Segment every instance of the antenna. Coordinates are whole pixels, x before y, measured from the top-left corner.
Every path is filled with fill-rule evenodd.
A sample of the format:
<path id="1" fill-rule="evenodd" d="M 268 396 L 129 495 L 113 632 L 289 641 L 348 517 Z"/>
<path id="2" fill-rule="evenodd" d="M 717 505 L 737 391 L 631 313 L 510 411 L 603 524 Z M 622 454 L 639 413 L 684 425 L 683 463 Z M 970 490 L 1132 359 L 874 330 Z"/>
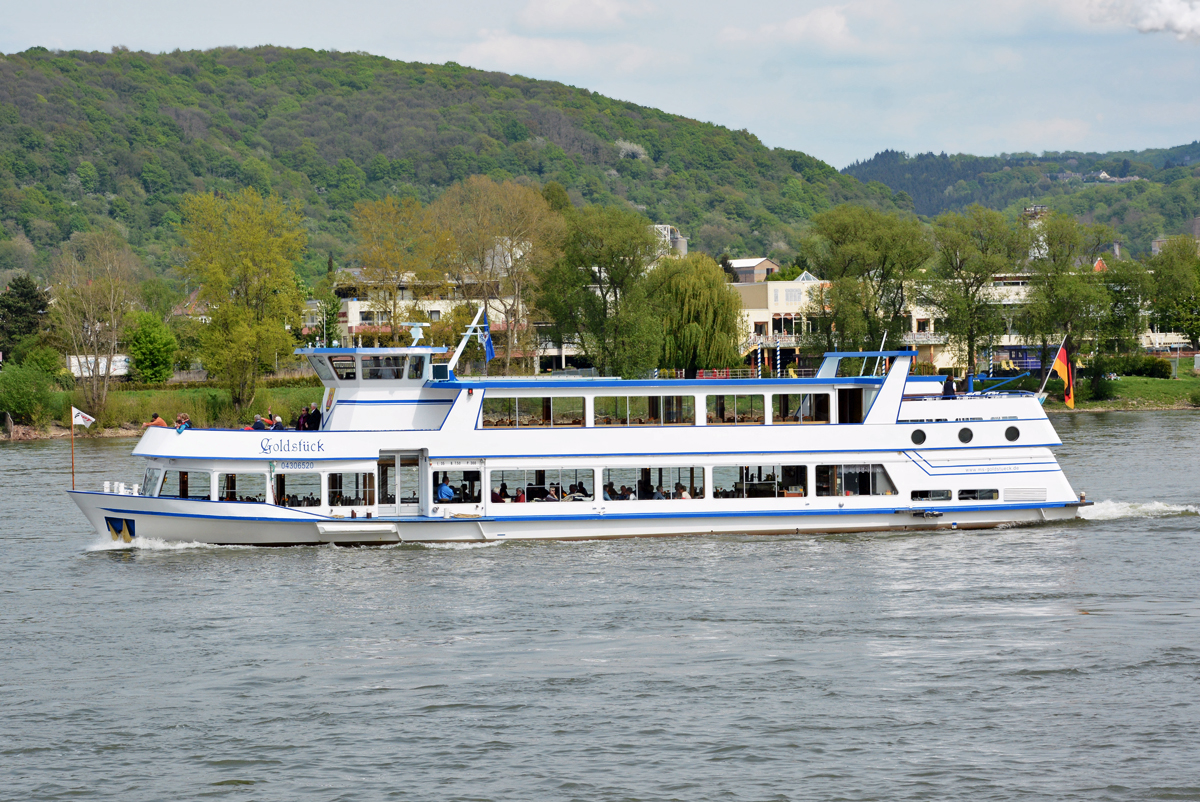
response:
<path id="1" fill-rule="evenodd" d="M 481 304 L 480 308 L 472 322 L 467 328 L 451 359 L 448 364 L 448 371 L 452 371 L 456 365 L 467 344 L 472 336 L 478 334 L 481 328 L 478 323 L 486 308 L 486 304 Z"/>

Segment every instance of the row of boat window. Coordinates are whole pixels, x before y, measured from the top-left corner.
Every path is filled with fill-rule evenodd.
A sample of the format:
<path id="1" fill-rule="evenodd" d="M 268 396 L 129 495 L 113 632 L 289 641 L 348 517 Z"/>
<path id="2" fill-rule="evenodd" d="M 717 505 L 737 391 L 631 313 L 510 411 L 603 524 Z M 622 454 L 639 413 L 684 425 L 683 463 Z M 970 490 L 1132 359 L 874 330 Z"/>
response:
<path id="1" fill-rule="evenodd" d="M 817 465 L 813 471 L 814 484 L 810 491 L 808 465 L 718 465 L 712 468 L 712 497 L 720 499 L 773 498 L 816 496 L 896 495 L 897 491 L 883 464 Z M 502 503 L 592 501 L 596 500 L 596 470 L 584 468 L 540 467 L 489 471 L 490 499 Z M 605 501 L 644 500 L 693 500 L 707 497 L 704 466 L 648 466 L 640 467 L 603 468 L 601 473 L 600 496 Z M 396 504 L 396 475 L 394 471 L 381 473 L 382 494 L 378 497 L 374 472 L 346 472 L 325 474 L 326 507 Z M 283 507 L 322 507 L 322 476 L 317 473 L 274 474 L 273 498 Z M 480 503 L 483 489 L 481 470 L 453 471 L 434 470 L 432 476 L 437 504 Z M 267 503 L 268 475 L 260 473 L 217 473 L 215 500 Z M 205 471 L 166 470 L 158 497 L 208 501 L 212 496 L 212 473 Z M 999 500 L 999 489 L 959 489 L 958 501 Z M 952 490 L 913 490 L 912 501 L 953 501 Z M 408 477 L 401 477 L 404 503 L 417 503 L 415 466 Z M 151 492 L 160 470 L 153 467 L 146 475 L 145 492 Z M 452 495 L 437 495 L 439 487 L 447 487 Z"/>
<path id="2" fill-rule="evenodd" d="M 765 423 L 768 403 L 774 425 L 791 424 L 830 423 L 830 393 L 781 393 L 769 395 L 709 395 L 704 397 L 704 417 L 708 425 L 748 425 Z M 527 397 L 513 398 L 488 396 L 482 402 L 482 428 L 584 427 L 586 411 L 583 397 Z M 599 396 L 594 399 L 594 427 L 695 425 L 697 420 L 696 400 L 694 396 Z"/>
<path id="3" fill-rule="evenodd" d="M 361 358 L 363 378 L 369 380 L 386 380 L 405 379 L 422 379 L 424 375 L 426 357 L 421 355 L 400 356 L 365 356 Z M 327 364 L 324 357 L 316 356 L 310 360 L 319 376 L 324 380 L 332 380 L 335 376 L 341 380 L 355 380 L 357 376 L 356 358 L 352 355 L 330 355 Z"/>

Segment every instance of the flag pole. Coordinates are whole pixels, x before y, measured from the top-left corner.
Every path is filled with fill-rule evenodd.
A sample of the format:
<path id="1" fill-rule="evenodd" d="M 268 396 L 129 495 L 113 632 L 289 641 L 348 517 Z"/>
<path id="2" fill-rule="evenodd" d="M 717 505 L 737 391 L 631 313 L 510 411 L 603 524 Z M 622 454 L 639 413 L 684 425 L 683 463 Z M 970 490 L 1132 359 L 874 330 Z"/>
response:
<path id="1" fill-rule="evenodd" d="M 74 492 L 75 488 L 75 462 L 74 439 L 74 418 L 73 411 L 72 409 L 71 432 L 71 467 L 72 489 Z"/>
<path id="2" fill-rule="evenodd" d="M 1043 382 L 1038 392 L 1040 393 L 1044 391 L 1045 387 L 1048 382 L 1052 370 L 1047 369 Z M 1059 349 L 1054 350 L 1054 357 L 1057 358 L 1057 354 L 1061 351 L 1069 337 L 1069 334 L 1064 337 Z"/>

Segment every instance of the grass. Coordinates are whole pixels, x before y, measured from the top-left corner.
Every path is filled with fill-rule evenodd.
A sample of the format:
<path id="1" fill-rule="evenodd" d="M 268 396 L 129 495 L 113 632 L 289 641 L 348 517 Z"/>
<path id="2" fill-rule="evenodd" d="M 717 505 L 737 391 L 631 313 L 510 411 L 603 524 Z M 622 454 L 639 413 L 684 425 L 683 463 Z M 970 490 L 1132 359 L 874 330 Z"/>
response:
<path id="1" fill-rule="evenodd" d="M 1195 395 L 1200 397 L 1200 376 L 1187 375 L 1177 379 L 1161 379 L 1142 377 L 1124 377 L 1110 383 L 1114 397 L 1106 400 L 1090 400 L 1090 379 L 1085 376 L 1077 377 L 1077 389 L 1076 410 L 1123 410 L 1181 408 L 1192 408 L 1196 406 L 1191 399 Z M 1049 396 L 1044 404 L 1047 409 L 1062 410 L 1067 409 L 1062 400 L 1063 382 L 1055 377 L 1045 386 Z M 1036 391 L 1039 383 L 1034 376 L 1024 380 L 1006 385 L 1004 389 L 1020 389 Z"/>
<path id="2" fill-rule="evenodd" d="M 281 415 L 286 425 L 292 426 L 302 407 L 314 402 L 321 402 L 323 387 L 303 386 L 299 387 L 277 387 L 258 390 L 253 404 L 239 412 L 234 409 L 227 390 L 216 388 L 169 389 L 110 392 L 106 409 L 97 417 L 101 428 L 116 428 L 124 424 L 138 424 L 150 420 L 150 414 L 156 412 L 171 423 L 178 413 L 186 412 L 196 428 L 239 428 L 253 421 L 254 413 L 266 415 L 268 408 L 275 415 Z M 72 405 L 89 412 L 81 390 L 56 392 L 52 419 L 64 426 L 69 425 L 70 409 Z"/>

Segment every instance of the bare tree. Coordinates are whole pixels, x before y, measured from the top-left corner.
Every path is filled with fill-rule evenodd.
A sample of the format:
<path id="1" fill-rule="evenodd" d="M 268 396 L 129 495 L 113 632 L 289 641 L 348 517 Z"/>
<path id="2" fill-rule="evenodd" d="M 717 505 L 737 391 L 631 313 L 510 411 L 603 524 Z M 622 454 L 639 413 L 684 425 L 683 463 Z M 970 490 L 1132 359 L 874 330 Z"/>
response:
<path id="1" fill-rule="evenodd" d="M 123 238 L 113 230 L 75 234 L 64 248 L 55 265 L 57 278 L 52 309 L 54 319 L 73 354 L 79 356 L 85 400 L 91 414 L 99 417 L 105 408 L 116 355 L 127 316 L 132 310 L 136 291 L 134 281 L 139 262 Z"/>
<path id="2" fill-rule="evenodd" d="M 451 270 L 464 295 L 484 302 L 491 313 L 490 322 L 503 324 L 500 343 L 504 356 L 504 373 L 510 373 L 513 359 L 521 352 L 536 353 L 535 337 L 529 322 L 529 310 L 540 278 L 561 253 L 564 225 L 562 216 L 553 211 L 536 189 L 509 180 L 499 184 L 484 176 L 472 176 L 465 181 L 452 187 L 434 204 L 433 211 L 439 227 L 450 233 L 453 243 Z"/>

